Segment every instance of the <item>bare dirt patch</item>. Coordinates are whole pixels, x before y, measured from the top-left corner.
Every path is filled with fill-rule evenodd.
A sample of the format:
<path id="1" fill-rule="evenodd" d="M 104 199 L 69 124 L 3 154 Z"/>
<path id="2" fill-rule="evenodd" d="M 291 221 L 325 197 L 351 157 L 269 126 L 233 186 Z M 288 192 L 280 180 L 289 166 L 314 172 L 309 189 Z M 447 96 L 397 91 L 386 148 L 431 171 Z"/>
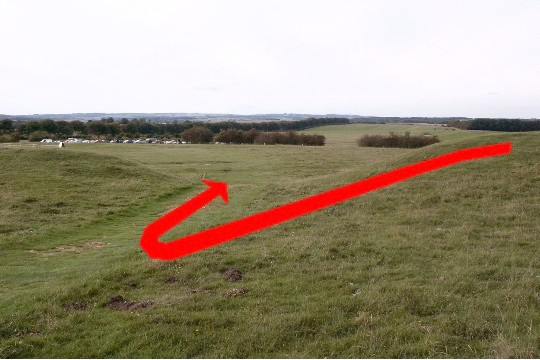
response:
<path id="1" fill-rule="evenodd" d="M 243 277 L 243 273 L 237 269 L 231 267 L 226 270 L 223 275 L 226 277 L 229 282 L 235 282 L 241 280 Z"/>
<path id="2" fill-rule="evenodd" d="M 196 293 L 200 293 L 209 294 L 214 293 L 214 291 L 210 289 L 206 288 L 195 288 L 197 289 L 192 289 L 191 288 L 190 293 L 194 294 Z"/>
<path id="3" fill-rule="evenodd" d="M 97 249 L 102 248 L 106 246 L 106 244 L 102 242 L 89 242 L 84 245 L 85 248 Z"/>
<path id="4" fill-rule="evenodd" d="M 227 290 L 224 294 L 224 296 L 229 297 L 235 297 L 246 294 L 247 292 L 247 290 L 243 288 L 234 288 Z"/>
<path id="5" fill-rule="evenodd" d="M 82 247 L 72 246 L 66 246 L 63 245 L 56 247 L 55 251 L 62 253 L 80 253 L 84 250 L 83 249 Z"/>
<path id="6" fill-rule="evenodd" d="M 79 254 L 86 250 L 91 249 L 99 249 L 104 247 L 108 244 L 101 242 L 88 242 L 81 246 L 67 245 L 60 245 L 53 249 L 49 250 L 29 250 L 30 253 L 34 253 L 38 254 L 42 256 L 50 256 L 55 255 L 61 253 L 72 253 Z"/>
<path id="7" fill-rule="evenodd" d="M 118 311 L 134 311 L 146 308 L 151 306 L 155 303 L 153 301 L 149 300 L 137 302 L 129 301 L 125 300 L 121 295 L 117 295 L 110 298 L 109 302 L 105 306 L 111 309 Z"/>

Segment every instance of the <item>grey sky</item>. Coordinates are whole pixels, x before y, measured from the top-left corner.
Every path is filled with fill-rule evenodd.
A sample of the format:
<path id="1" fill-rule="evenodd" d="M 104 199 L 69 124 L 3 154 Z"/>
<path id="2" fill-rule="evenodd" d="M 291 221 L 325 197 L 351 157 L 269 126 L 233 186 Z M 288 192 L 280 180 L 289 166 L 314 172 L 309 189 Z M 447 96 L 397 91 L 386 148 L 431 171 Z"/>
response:
<path id="1" fill-rule="evenodd" d="M 287 112 L 403 116 L 540 117 L 540 1 L 335 1 L 200 1 L 73 1 L 42 1 L 0 0 L 0 113 L 13 114 L 91 112 L 166 112 L 279 113 Z"/>

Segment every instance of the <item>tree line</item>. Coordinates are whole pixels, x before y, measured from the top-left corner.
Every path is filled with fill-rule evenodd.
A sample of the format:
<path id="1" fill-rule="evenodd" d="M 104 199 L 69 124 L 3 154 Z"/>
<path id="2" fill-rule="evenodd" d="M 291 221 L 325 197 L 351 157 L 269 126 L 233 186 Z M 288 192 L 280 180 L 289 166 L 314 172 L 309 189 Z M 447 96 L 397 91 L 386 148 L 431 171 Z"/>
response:
<path id="1" fill-rule="evenodd" d="M 265 144 L 269 145 L 278 144 L 296 145 L 317 146 L 323 146 L 325 143 L 325 137 L 322 135 L 316 135 L 298 134 L 294 131 L 282 132 L 262 132 L 258 130 L 252 129 L 248 131 L 233 129 L 226 129 L 228 130 L 223 130 L 215 136 L 214 140 L 218 142 L 238 144 L 246 143 L 251 144 Z"/>
<path id="2" fill-rule="evenodd" d="M 294 131 L 282 132 L 264 132 L 254 129 L 246 130 L 231 129 L 221 130 L 218 134 L 214 134 L 210 129 L 202 126 L 194 126 L 189 128 L 180 134 L 180 138 L 185 141 L 194 144 L 201 144 L 215 142 L 230 144 L 265 144 L 269 145 L 280 144 L 296 145 L 317 146 L 324 146 L 325 142 L 325 137 L 321 135 L 314 135 L 298 134 Z"/>
<path id="3" fill-rule="evenodd" d="M 448 126 L 466 130 L 483 130 L 492 131 L 515 132 L 540 131 L 540 120 L 507 119 L 495 119 L 479 118 L 477 119 L 452 121 L 448 123 Z"/>
<path id="4" fill-rule="evenodd" d="M 181 134 L 194 127 L 204 128 L 210 131 L 214 136 L 225 130 L 233 129 L 242 131 L 247 133 L 251 130 L 256 130 L 262 133 L 271 132 L 284 132 L 302 130 L 313 127 L 328 125 L 345 124 L 350 122 L 347 118 L 315 118 L 293 121 L 273 121 L 253 123 L 244 123 L 231 121 L 213 122 L 197 122 L 187 121 L 183 122 L 161 123 L 150 122 L 145 119 L 123 119 L 103 118 L 99 120 L 83 122 L 78 120 L 70 121 L 58 121 L 50 119 L 23 121 L 14 121 L 10 119 L 0 120 L 0 142 L 15 142 L 21 140 L 39 141 L 44 138 L 61 139 L 71 137 L 113 139 L 152 137 L 167 139 L 181 138 Z M 279 134 L 276 141 L 282 141 Z"/>

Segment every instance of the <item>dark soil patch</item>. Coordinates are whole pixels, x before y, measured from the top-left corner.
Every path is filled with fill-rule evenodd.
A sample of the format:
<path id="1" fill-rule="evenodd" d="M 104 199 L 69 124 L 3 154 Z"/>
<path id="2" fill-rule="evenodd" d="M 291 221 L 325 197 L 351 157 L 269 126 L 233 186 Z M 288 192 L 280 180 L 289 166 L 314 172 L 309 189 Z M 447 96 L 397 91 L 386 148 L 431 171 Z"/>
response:
<path id="1" fill-rule="evenodd" d="M 224 276 L 226 277 L 229 282 L 235 282 L 241 280 L 243 277 L 243 273 L 237 269 L 231 267 L 224 272 Z"/>
<path id="2" fill-rule="evenodd" d="M 86 310 L 88 304 L 74 301 L 68 303 L 64 306 L 65 311 L 66 310 L 71 311 L 82 311 Z"/>
<path id="3" fill-rule="evenodd" d="M 246 289 L 242 288 L 234 288 L 225 292 L 224 295 L 227 297 L 234 297 L 242 295 L 246 293 L 247 291 Z"/>
<path id="4" fill-rule="evenodd" d="M 118 311 L 134 311 L 146 308 L 151 306 L 155 303 L 153 301 L 149 300 L 138 302 L 134 302 L 125 300 L 121 295 L 117 295 L 110 298 L 109 302 L 105 306 L 111 309 Z"/>
<path id="5" fill-rule="evenodd" d="M 171 283 L 178 282 L 178 277 L 174 275 L 171 275 L 169 276 L 165 279 L 166 284 L 167 283 Z"/>

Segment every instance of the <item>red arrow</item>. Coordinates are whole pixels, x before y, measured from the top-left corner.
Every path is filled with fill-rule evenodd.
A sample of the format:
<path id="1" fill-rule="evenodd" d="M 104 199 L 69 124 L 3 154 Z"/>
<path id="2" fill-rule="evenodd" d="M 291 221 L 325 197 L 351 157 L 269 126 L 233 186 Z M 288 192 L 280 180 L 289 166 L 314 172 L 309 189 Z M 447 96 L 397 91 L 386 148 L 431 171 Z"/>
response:
<path id="1" fill-rule="evenodd" d="M 224 201 L 228 202 L 227 183 L 202 180 L 209 188 L 182 205 L 168 213 L 146 227 L 141 237 L 140 245 L 150 258 L 165 260 L 173 260 L 219 244 L 275 225 L 339 203 L 344 201 L 416 176 L 461 162 L 511 153 L 511 144 L 509 142 L 460 150 L 400 168 L 293 202 L 259 213 L 165 243 L 159 241 L 159 237 L 201 208 L 218 196 L 222 197 Z"/>

